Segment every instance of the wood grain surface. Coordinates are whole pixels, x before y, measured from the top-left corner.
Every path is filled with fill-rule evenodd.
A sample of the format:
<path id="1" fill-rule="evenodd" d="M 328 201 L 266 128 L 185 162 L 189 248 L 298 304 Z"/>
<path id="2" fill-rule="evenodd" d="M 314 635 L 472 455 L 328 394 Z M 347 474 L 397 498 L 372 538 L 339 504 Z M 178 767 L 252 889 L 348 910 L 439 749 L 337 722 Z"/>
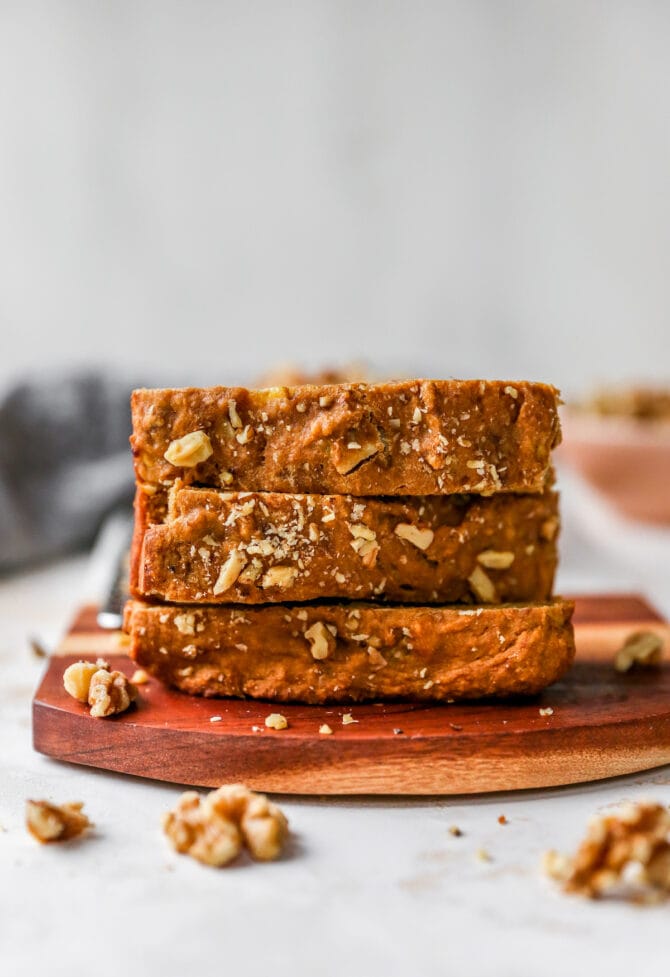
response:
<path id="1" fill-rule="evenodd" d="M 670 627 L 643 599 L 632 595 L 578 597 L 575 618 L 577 661 L 568 675 L 538 697 L 521 701 L 430 706 L 401 703 L 356 705 L 352 707 L 282 705 L 250 700 L 197 699 L 163 687 L 155 679 L 140 687 L 140 701 L 125 714 L 104 720 L 90 718 L 87 708 L 66 695 L 61 681 L 64 668 L 73 661 L 104 655 L 113 666 L 131 675 L 135 665 L 119 651 L 118 635 L 96 628 L 94 607 L 83 608 L 48 666 L 33 702 L 34 749 L 61 760 L 179 784 L 211 786 L 238 780 L 263 791 L 299 794 L 461 794 L 553 786 L 601 779 L 670 763 Z M 619 675 L 612 666 L 613 654 L 629 634 L 637 630 L 656 631 L 666 643 L 662 667 Z M 267 730 L 263 721 L 270 712 L 280 712 L 289 720 L 287 730 Z M 323 723 L 332 727 L 333 735 L 318 734 Z M 343 714 L 351 713 L 356 723 L 343 725 Z M 549 706 L 554 713 L 541 715 Z"/>

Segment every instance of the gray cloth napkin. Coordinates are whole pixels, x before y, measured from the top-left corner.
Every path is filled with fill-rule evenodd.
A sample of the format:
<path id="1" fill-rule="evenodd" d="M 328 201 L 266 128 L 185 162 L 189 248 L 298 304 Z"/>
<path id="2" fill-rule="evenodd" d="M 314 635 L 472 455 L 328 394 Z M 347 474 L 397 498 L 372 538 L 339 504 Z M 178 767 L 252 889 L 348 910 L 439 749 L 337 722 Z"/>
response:
<path id="1" fill-rule="evenodd" d="M 20 383 L 0 394 L 0 571 L 6 571 L 32 562 L 61 554 L 90 543 L 105 516 L 120 505 L 130 506 L 133 492 L 132 460 L 128 440 L 130 429 L 129 395 L 132 388 L 143 384 L 91 372 L 58 378 L 37 378 Z"/>

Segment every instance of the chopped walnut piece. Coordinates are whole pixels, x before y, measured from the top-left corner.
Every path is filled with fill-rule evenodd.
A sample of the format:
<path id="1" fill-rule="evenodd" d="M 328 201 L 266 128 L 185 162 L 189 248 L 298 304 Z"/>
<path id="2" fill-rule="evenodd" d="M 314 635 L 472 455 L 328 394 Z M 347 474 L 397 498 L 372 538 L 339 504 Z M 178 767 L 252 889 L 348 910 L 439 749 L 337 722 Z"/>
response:
<path id="1" fill-rule="evenodd" d="M 327 724 L 322 724 L 319 729 L 319 733 L 322 735 L 331 735 L 333 732 L 332 728 Z"/>
<path id="2" fill-rule="evenodd" d="M 339 474 L 344 475 L 348 474 L 365 461 L 375 456 L 379 452 L 380 448 L 378 444 L 373 442 L 363 443 L 356 441 L 349 441 L 346 446 L 345 450 L 339 452 L 339 457 L 336 457 L 334 464 L 336 469 Z"/>
<path id="3" fill-rule="evenodd" d="M 371 665 L 376 669 L 385 668 L 388 664 L 388 660 L 376 649 L 371 645 L 367 647 L 367 652 Z"/>
<path id="4" fill-rule="evenodd" d="M 346 725 L 355 724 L 359 721 L 354 719 L 351 713 L 344 713 L 342 717 L 342 725 Z"/>
<path id="5" fill-rule="evenodd" d="M 276 586 L 282 588 L 286 588 L 292 585 L 298 575 L 298 568 L 283 565 L 279 565 L 269 568 L 265 574 L 260 584 L 264 588 Z"/>
<path id="6" fill-rule="evenodd" d="M 175 850 L 180 853 L 186 853 L 202 863 L 216 867 L 226 865 L 238 855 L 242 847 L 242 839 L 238 825 L 225 816 L 220 815 L 210 800 L 211 795 L 206 795 L 203 799 L 195 790 L 183 793 L 174 809 L 163 816 L 162 821 L 163 830 Z"/>
<path id="7" fill-rule="evenodd" d="M 213 594 L 218 595 L 231 588 L 237 580 L 246 564 L 246 557 L 237 549 L 231 552 L 222 566 L 213 588 Z"/>
<path id="8" fill-rule="evenodd" d="M 277 713 L 272 713 L 265 718 L 264 723 L 267 728 L 273 729 L 278 731 L 286 729 L 288 726 L 288 722 L 284 715 Z"/>
<path id="9" fill-rule="evenodd" d="M 197 430 L 171 442 L 163 457 L 175 467 L 193 467 L 208 459 L 213 453 L 212 444 L 207 434 L 201 430 Z"/>
<path id="10" fill-rule="evenodd" d="M 133 674 L 131 681 L 133 685 L 139 685 L 146 684 L 150 681 L 150 677 L 148 673 L 143 669 L 137 669 Z"/>
<path id="11" fill-rule="evenodd" d="M 609 895 L 615 895 L 635 901 L 648 902 L 670 897 L 670 810 L 660 804 L 650 802 L 628 803 L 614 813 L 593 819 L 588 826 L 587 834 L 576 853 L 571 859 L 552 851 L 545 854 L 542 864 L 546 873 L 562 883 L 565 891 L 594 899 Z"/>
<path id="12" fill-rule="evenodd" d="M 243 424 L 236 407 L 236 400 L 230 400 L 228 407 L 228 412 L 231 425 L 234 429 L 242 429 Z"/>
<path id="13" fill-rule="evenodd" d="M 186 635 L 195 635 L 195 616 L 193 612 L 185 612 L 180 614 L 176 614 L 173 620 L 175 626 L 180 633 Z"/>
<path id="14" fill-rule="evenodd" d="M 497 595 L 495 587 L 493 583 L 481 566 L 477 565 L 468 578 L 468 581 L 476 597 L 483 603 L 495 603 L 497 600 Z"/>
<path id="15" fill-rule="evenodd" d="M 67 667 L 63 675 L 63 682 L 66 692 L 79 701 L 89 703 L 91 716 L 98 718 L 107 717 L 126 710 L 138 695 L 135 687 L 121 671 L 109 671 L 110 665 L 102 659 L 98 659 L 95 664 L 88 662 L 77 662 Z"/>
<path id="16" fill-rule="evenodd" d="M 171 844 L 178 852 L 187 854 L 205 864 L 217 867 L 225 866 L 238 855 L 244 845 L 256 860 L 274 860 L 280 854 L 288 834 L 288 823 L 281 810 L 264 795 L 253 792 L 241 784 L 224 785 L 203 797 L 193 790 L 183 794 L 174 809 L 163 816 L 163 829 Z"/>
<path id="17" fill-rule="evenodd" d="M 455 837 L 460 837 L 464 834 L 461 828 L 455 825 L 451 825 L 448 830 L 451 835 Z"/>
<path id="18" fill-rule="evenodd" d="M 61 805 L 55 805 L 43 800 L 27 800 L 26 805 L 26 826 L 29 832 L 41 843 L 58 842 L 65 841 L 78 836 L 93 825 L 86 815 L 82 813 L 83 802 L 74 802 Z"/>
<path id="19" fill-rule="evenodd" d="M 100 664 L 81 661 L 72 664 L 66 668 L 63 674 L 63 684 L 67 693 L 81 703 L 87 703 L 91 680 L 94 674 L 99 670 Z"/>
<path id="20" fill-rule="evenodd" d="M 429 528 L 420 529 L 419 527 L 406 523 L 399 523 L 394 530 L 395 535 L 409 542 L 421 550 L 428 550 L 434 539 L 434 532 Z"/>
<path id="21" fill-rule="evenodd" d="M 540 527 L 540 536 L 546 541 L 551 542 L 555 537 L 559 527 L 558 518 L 552 517 L 545 520 Z"/>
<path id="22" fill-rule="evenodd" d="M 364 566 L 371 568 L 375 566 L 380 547 L 376 540 L 377 539 L 376 532 L 369 527 L 362 523 L 349 524 L 349 530 L 352 536 L 354 537 L 350 544 L 360 557 Z"/>
<path id="23" fill-rule="evenodd" d="M 375 567 L 377 557 L 380 551 L 380 547 L 378 543 L 374 541 L 358 540 L 353 540 L 352 545 L 356 550 L 361 558 L 363 565 L 369 568 Z"/>
<path id="24" fill-rule="evenodd" d="M 335 638 L 326 625 L 322 621 L 318 621 L 305 631 L 305 637 L 310 644 L 310 648 L 312 656 L 315 660 L 325 660 L 335 647 Z"/>
<path id="25" fill-rule="evenodd" d="M 660 665 L 663 649 L 663 643 L 660 637 L 652 632 L 637 632 L 630 635 L 615 655 L 614 664 L 615 669 L 620 672 L 626 672 L 635 667 L 654 667 Z"/>
<path id="26" fill-rule="evenodd" d="M 126 711 L 137 696 L 137 691 L 125 674 L 119 671 L 110 671 L 99 669 L 92 677 L 89 689 L 88 703 L 91 707 L 90 714 L 96 718 L 105 718 Z"/>
<path id="27" fill-rule="evenodd" d="M 478 554 L 477 559 L 480 564 L 485 567 L 491 569 L 508 569 L 514 561 L 516 555 L 511 551 L 505 551 L 487 550 Z"/>

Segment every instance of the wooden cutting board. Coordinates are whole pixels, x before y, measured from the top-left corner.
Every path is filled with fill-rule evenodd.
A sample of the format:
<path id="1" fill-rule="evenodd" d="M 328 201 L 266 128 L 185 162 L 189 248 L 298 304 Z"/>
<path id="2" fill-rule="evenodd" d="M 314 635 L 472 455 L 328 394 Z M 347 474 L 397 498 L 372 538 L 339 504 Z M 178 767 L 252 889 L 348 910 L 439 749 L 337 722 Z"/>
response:
<path id="1" fill-rule="evenodd" d="M 118 651 L 118 634 L 97 628 L 94 607 L 83 607 L 49 665 L 33 701 L 34 746 L 39 752 L 66 761 L 179 784 L 213 786 L 237 780 L 264 791 L 299 794 L 462 794 L 563 785 L 621 775 L 670 763 L 670 626 L 638 596 L 578 597 L 575 621 L 578 660 L 566 678 L 532 700 L 432 706 L 397 703 L 344 707 L 274 705 L 261 701 L 197 699 L 166 688 L 154 680 L 140 687 L 140 702 L 125 714 L 107 720 L 91 719 L 86 708 L 65 694 L 62 683 L 63 669 L 73 661 L 102 656 L 131 676 L 134 664 Z M 620 675 L 612 668 L 613 654 L 631 632 L 638 630 L 658 632 L 667 644 L 663 667 Z M 290 723 L 283 732 L 265 729 L 264 717 L 279 710 Z M 331 736 L 318 734 L 324 722 L 334 730 Z M 357 722 L 343 726 L 343 713 L 349 712 Z"/>

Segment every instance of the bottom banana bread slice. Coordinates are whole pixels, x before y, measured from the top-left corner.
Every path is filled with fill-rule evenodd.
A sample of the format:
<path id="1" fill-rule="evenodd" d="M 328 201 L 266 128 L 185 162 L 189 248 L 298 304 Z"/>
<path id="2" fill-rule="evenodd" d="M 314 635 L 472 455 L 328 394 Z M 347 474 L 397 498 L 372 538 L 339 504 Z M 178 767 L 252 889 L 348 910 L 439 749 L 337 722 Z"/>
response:
<path id="1" fill-rule="evenodd" d="M 574 604 L 559 598 L 545 603 L 463 606 L 412 606 L 329 603 L 243 607 L 150 604 L 137 600 L 127 602 L 124 626 L 130 637 L 130 657 L 160 680 L 193 695 L 265 698 L 281 702 L 335 703 L 402 698 L 427 701 L 534 694 L 561 677 L 573 661 L 575 648 L 571 620 Z"/>

